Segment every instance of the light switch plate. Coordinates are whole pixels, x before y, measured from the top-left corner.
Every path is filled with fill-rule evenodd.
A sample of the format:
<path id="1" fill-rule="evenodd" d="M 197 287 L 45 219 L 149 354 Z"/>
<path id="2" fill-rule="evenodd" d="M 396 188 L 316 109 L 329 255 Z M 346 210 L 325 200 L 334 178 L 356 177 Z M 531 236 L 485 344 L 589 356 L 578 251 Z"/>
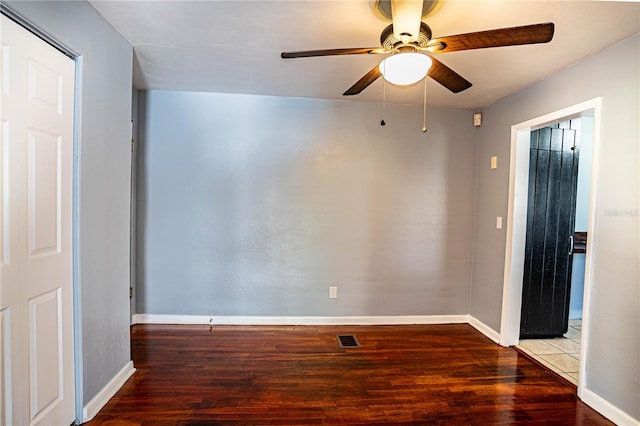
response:
<path id="1" fill-rule="evenodd" d="M 502 229 L 502 222 L 503 218 L 499 216 L 497 217 L 496 218 L 496 229 Z"/>
<path id="2" fill-rule="evenodd" d="M 493 169 L 497 169 L 497 165 L 498 157 L 496 156 L 492 156 L 491 159 L 490 168 Z"/>

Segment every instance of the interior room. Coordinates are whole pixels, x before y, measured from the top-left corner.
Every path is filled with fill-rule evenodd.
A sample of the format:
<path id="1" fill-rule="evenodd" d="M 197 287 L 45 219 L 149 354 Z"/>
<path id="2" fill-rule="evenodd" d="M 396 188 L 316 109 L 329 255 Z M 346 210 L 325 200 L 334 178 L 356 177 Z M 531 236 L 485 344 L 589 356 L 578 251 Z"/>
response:
<path id="1" fill-rule="evenodd" d="M 375 383 L 377 393 L 409 385 L 401 380 L 374 381 L 373 359 L 383 357 L 416 372 L 426 359 L 434 366 L 459 344 L 470 358 L 449 370 L 458 381 L 468 362 L 516 385 L 528 376 L 540 399 L 552 381 L 578 421 L 640 425 L 640 3 L 601 1 L 412 1 L 359 0 L 355 1 L 2 1 L 1 251 L 1 424 L 101 424 L 118 421 L 116 404 L 141 404 L 135 389 L 149 377 L 155 344 L 187 339 L 165 353 L 211 353 L 206 340 L 234 355 L 220 361 L 239 374 L 252 370 L 233 363 L 252 351 L 232 348 L 234 342 L 268 350 L 295 347 L 281 339 L 290 332 L 298 340 L 297 365 L 313 352 L 337 367 L 349 353 L 359 360 L 353 383 Z M 481 417 L 454 417 L 442 407 L 461 410 L 451 395 L 443 402 L 404 407 L 392 405 L 366 418 L 348 417 L 344 411 L 314 407 L 314 422 L 475 422 Z M 381 61 L 410 51 L 432 62 L 414 84 L 395 85 Z M 553 182 L 537 185 L 541 161 L 560 153 L 571 188 L 552 193 Z M 534 215 L 548 218 L 554 210 L 554 231 L 542 231 L 544 270 L 535 270 Z M 520 406 L 487 422 L 548 421 L 543 412 Z M 443 385 L 434 395 L 445 396 L 444 373 L 426 369 L 411 390 Z M 417 3 L 417 29 L 394 34 L 404 13 L 414 17 Z M 215 417 L 170 417 L 170 425 L 215 421 Z M 354 334 L 361 348 L 342 348 L 338 334 Z M 286 391 L 261 395 L 281 410 Z M 50 128 L 32 122 L 51 109 Z M 216 401 L 204 398 L 198 407 L 213 413 Z M 266 357 L 246 362 L 262 374 Z M 249 417 L 219 417 L 230 423 L 249 422 Z M 519 400 L 513 393 L 491 401 Z M 508 386 L 492 382 L 488 393 Z M 339 398 L 324 388 L 324 399 Z M 60 256 L 61 270 L 49 265 Z M 398 366 L 389 377 L 407 372 Z M 571 233 L 560 235 L 561 221 Z M 572 208 L 558 207 L 565 198 Z"/>

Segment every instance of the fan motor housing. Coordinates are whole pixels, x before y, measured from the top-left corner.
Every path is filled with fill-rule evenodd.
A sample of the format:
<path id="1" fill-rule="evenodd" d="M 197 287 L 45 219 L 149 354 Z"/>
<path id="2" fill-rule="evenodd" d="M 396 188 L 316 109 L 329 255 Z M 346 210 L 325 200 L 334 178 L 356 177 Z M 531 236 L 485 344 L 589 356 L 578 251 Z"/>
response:
<path id="1" fill-rule="evenodd" d="M 382 46 L 385 50 L 394 50 L 398 45 L 402 44 L 402 41 L 395 37 L 393 31 L 393 23 L 384 29 L 381 34 L 380 38 L 380 42 Z M 420 32 L 417 42 L 412 43 L 419 47 L 426 47 L 431 39 L 432 37 L 432 32 L 429 26 L 423 22 L 421 22 L 420 28 Z"/>
<path id="2" fill-rule="evenodd" d="M 389 20 L 392 20 L 392 9 L 391 0 L 373 0 L 372 6 L 374 11 L 382 17 Z M 435 13 L 442 5 L 444 2 L 444 0 L 423 0 L 422 14 L 421 17 L 424 18 Z"/>

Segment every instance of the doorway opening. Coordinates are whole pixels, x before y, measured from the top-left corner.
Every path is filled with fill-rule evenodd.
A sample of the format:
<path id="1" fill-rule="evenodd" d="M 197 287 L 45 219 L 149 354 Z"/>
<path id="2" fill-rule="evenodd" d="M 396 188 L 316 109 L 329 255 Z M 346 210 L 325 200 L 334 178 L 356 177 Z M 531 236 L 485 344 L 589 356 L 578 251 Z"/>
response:
<path id="1" fill-rule="evenodd" d="M 582 118 L 592 121 L 591 149 L 592 159 L 590 166 L 581 160 L 580 165 L 584 171 L 590 171 L 587 207 L 581 207 L 586 223 L 587 240 L 584 261 L 583 289 L 582 294 L 572 294 L 573 301 L 582 301 L 582 307 L 573 306 L 573 317 L 582 316 L 579 334 L 579 365 L 577 378 L 578 396 L 585 382 L 585 368 L 588 351 L 589 292 L 593 234 L 594 229 L 595 197 L 598 146 L 599 142 L 601 107 L 601 98 L 597 98 L 514 125 L 511 130 L 511 154 L 508 217 L 500 340 L 500 344 L 504 346 L 518 345 L 520 338 L 520 332 L 525 253 L 528 198 L 530 135 L 532 130 L 541 128 L 572 119 Z M 581 267 L 576 265 L 577 273 Z"/>
<path id="2" fill-rule="evenodd" d="M 593 133 L 593 117 L 590 111 L 575 118 L 531 131 L 527 223 L 519 349 L 542 364 L 553 370 L 566 380 L 577 385 L 579 373 L 583 289 L 584 285 L 585 247 L 581 242 L 586 241 L 587 231 Z"/>

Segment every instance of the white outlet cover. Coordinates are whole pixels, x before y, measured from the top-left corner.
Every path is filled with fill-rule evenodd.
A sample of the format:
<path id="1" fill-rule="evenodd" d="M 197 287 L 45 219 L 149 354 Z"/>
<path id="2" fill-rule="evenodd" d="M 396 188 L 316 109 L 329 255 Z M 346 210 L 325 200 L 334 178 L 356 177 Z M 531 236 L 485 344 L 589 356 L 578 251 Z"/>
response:
<path id="1" fill-rule="evenodd" d="M 329 287 L 329 298 L 335 299 L 336 297 L 337 299 L 337 287 L 333 286 Z"/>
<path id="2" fill-rule="evenodd" d="M 499 216 L 497 217 L 496 218 L 496 228 L 498 229 L 502 229 L 502 222 L 503 218 Z"/>

